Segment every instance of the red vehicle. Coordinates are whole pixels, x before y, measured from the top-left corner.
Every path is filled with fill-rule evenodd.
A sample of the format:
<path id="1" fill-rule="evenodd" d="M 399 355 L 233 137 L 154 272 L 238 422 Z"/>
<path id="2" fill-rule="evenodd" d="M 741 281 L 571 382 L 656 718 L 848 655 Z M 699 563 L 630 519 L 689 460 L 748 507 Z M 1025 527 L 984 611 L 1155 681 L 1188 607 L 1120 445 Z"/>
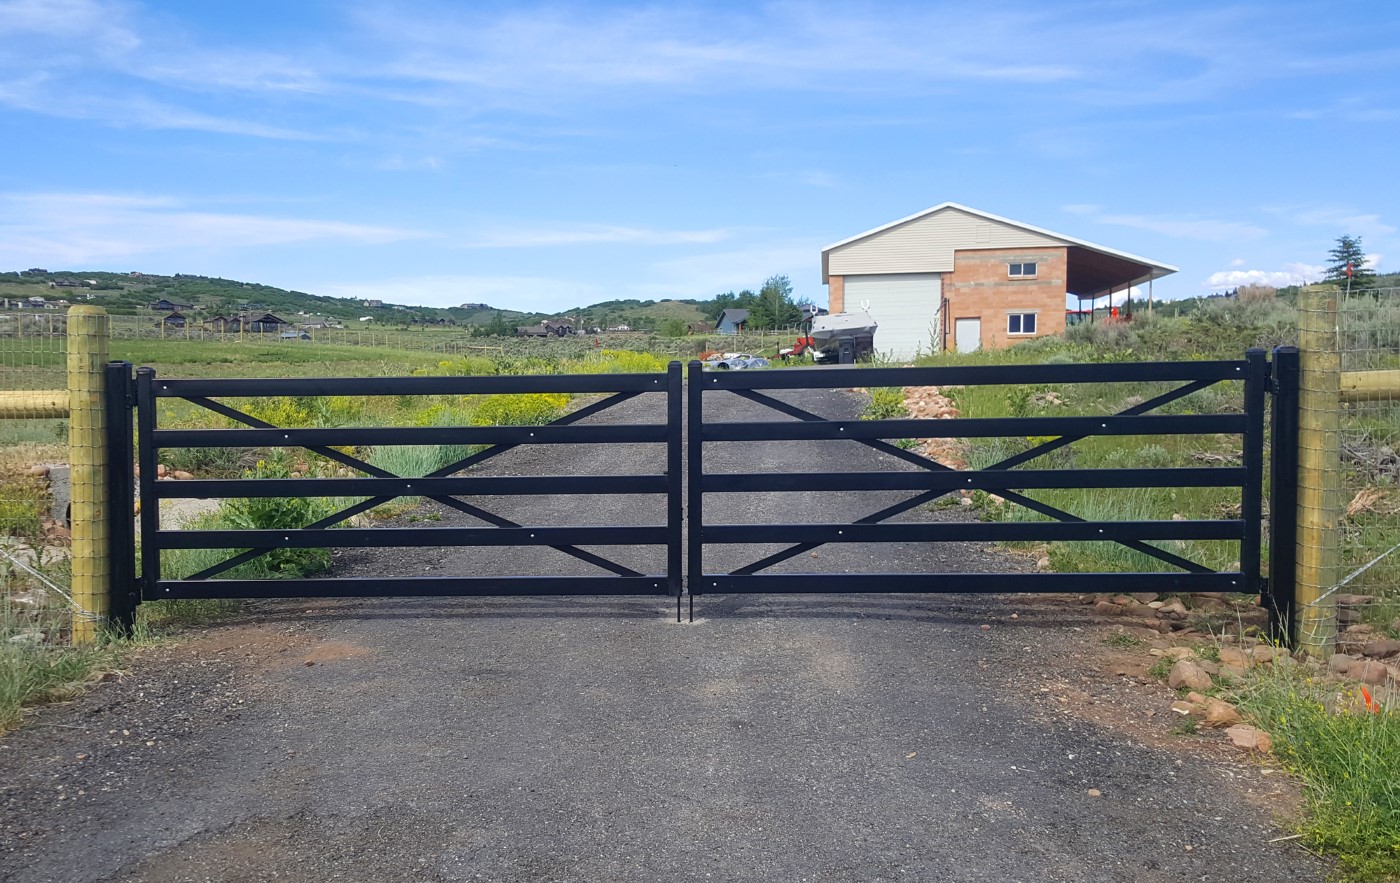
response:
<path id="1" fill-rule="evenodd" d="M 778 357 L 785 361 L 792 357 L 802 357 L 816 346 L 814 339 L 809 336 L 797 337 L 796 346 L 780 349 L 778 353 Z"/>

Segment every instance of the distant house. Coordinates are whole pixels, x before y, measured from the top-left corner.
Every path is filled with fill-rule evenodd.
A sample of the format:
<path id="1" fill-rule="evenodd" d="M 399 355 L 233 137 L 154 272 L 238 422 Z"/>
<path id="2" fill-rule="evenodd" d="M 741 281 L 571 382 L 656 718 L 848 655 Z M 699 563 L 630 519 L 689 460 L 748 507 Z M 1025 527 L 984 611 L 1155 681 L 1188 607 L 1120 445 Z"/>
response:
<path id="1" fill-rule="evenodd" d="M 288 330 L 280 333 L 280 339 L 287 340 L 312 340 L 311 335 L 304 331 Z"/>
<path id="2" fill-rule="evenodd" d="M 256 333 L 277 333 L 283 330 L 289 323 L 270 313 L 265 313 L 259 317 L 248 320 L 246 326 L 246 330 Z"/>
<path id="3" fill-rule="evenodd" d="M 687 324 L 687 333 L 692 335 L 697 334 L 706 334 L 715 331 L 714 326 L 710 322 L 701 321 Z"/>
<path id="4" fill-rule="evenodd" d="M 370 308 L 382 308 L 383 304 L 382 300 L 376 299 L 368 299 L 363 301 L 363 306 Z"/>
<path id="5" fill-rule="evenodd" d="M 217 315 L 203 322 L 204 329 L 218 333 L 238 332 L 241 323 L 237 317 L 232 318 L 221 315 Z"/>
<path id="6" fill-rule="evenodd" d="M 25 304 L 31 308 L 42 309 L 47 306 L 46 300 L 40 296 L 32 296 L 26 299 Z"/>
<path id="7" fill-rule="evenodd" d="M 563 337 L 574 333 L 574 327 L 568 324 L 555 322 L 551 320 L 547 320 L 538 325 L 517 327 L 516 332 L 518 337 L 549 337 L 554 336 Z"/>
<path id="8" fill-rule="evenodd" d="M 152 311 L 167 312 L 183 310 L 191 310 L 194 308 L 192 304 L 180 304 L 163 298 L 158 301 L 148 305 Z"/>
<path id="9" fill-rule="evenodd" d="M 745 329 L 749 316 L 749 311 L 745 309 L 730 308 L 723 311 L 718 318 L 716 325 L 716 332 L 723 334 L 735 334 Z"/>
<path id="10" fill-rule="evenodd" d="M 492 310 L 493 308 L 489 305 L 485 303 L 464 303 L 460 305 L 460 309 L 469 310 Z"/>
<path id="11" fill-rule="evenodd" d="M 185 328 L 187 324 L 187 320 L 185 316 L 177 311 L 173 311 L 155 323 L 158 327 L 173 328 Z"/>
<path id="12" fill-rule="evenodd" d="M 82 286 L 78 281 L 71 279 L 62 279 L 53 281 L 49 283 L 49 288 L 77 288 Z"/>

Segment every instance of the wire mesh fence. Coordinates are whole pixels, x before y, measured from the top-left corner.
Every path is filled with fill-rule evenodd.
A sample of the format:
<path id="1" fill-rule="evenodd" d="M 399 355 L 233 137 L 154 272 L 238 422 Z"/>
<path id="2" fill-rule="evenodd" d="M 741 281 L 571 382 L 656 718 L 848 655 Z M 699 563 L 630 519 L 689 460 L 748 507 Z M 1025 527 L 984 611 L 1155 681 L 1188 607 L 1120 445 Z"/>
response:
<path id="1" fill-rule="evenodd" d="M 0 393 L 9 394 L 4 419 L 0 419 L 0 639 L 9 647 L 65 640 L 70 627 L 71 549 L 66 517 L 71 485 L 69 478 L 68 419 L 57 414 L 66 411 L 66 369 L 68 316 L 59 310 L 35 309 L 0 313 Z M 58 395 L 40 396 L 44 390 Z"/>
<path id="2" fill-rule="evenodd" d="M 1400 288 L 1338 292 L 1300 300 L 1300 339 L 1304 361 L 1300 437 L 1299 640 L 1306 646 L 1326 646 L 1339 626 L 1363 625 L 1379 632 L 1393 627 L 1400 612 Z"/>

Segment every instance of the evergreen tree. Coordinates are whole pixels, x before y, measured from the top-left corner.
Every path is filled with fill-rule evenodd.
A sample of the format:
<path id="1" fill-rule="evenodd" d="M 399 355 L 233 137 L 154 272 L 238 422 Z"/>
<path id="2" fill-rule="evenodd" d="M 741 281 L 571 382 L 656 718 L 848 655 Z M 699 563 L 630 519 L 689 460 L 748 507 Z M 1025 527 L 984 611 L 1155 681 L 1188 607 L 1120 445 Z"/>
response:
<path id="1" fill-rule="evenodd" d="M 1350 287 L 1354 289 L 1373 288 L 1376 283 L 1376 277 L 1367 267 L 1368 262 L 1359 236 L 1343 235 L 1336 240 L 1337 245 L 1328 252 L 1330 262 L 1327 267 L 1324 280 L 1345 287 L 1348 282 L 1348 265 L 1351 269 Z"/>
<path id="2" fill-rule="evenodd" d="M 794 327 L 801 323 L 801 311 L 792 299 L 792 289 L 790 281 L 786 275 L 774 275 L 766 281 L 750 307 L 749 327 L 755 329 L 777 329 Z"/>

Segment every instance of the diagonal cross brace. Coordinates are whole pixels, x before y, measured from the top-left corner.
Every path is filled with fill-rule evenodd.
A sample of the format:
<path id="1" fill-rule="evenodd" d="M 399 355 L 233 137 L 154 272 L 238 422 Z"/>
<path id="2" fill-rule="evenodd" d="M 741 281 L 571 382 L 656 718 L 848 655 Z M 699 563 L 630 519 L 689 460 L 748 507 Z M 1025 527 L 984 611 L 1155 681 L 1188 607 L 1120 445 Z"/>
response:
<path id="1" fill-rule="evenodd" d="M 399 476 L 330 447 L 306 445 L 306 449 L 347 466 L 381 478 L 395 478 Z M 308 530 L 326 529 L 397 497 L 381 496 L 366 499 L 306 526 Z M 433 496 L 428 498 L 498 527 L 517 528 L 522 525 L 481 508 L 450 497 Z M 519 446 L 515 444 L 503 444 L 490 447 L 432 472 L 423 477 L 445 477 Z M 635 391 L 618 393 L 551 422 L 557 425 L 568 425 L 596 414 L 641 394 Z M 639 576 L 643 574 L 598 555 L 572 546 L 551 546 L 557 550 L 621 576 Z M 189 580 L 205 580 L 269 553 L 272 549 L 264 548 L 245 551 L 185 578 Z M 278 428 L 227 405 L 204 397 L 193 397 L 188 400 L 207 409 L 254 428 Z"/>
<path id="2" fill-rule="evenodd" d="M 1217 380 L 1197 380 L 1119 412 L 1118 416 L 1140 415 L 1215 384 Z M 987 467 L 986 471 L 1007 470 L 1087 437 L 1080 435 L 1053 439 Z M 857 520 L 855 524 L 878 523 L 951 493 L 946 490 L 929 490 Z M 862 444 L 928 470 L 952 472 L 956 470 L 882 440 L 874 439 L 854 439 Z M 755 390 L 729 390 L 737 395 L 803 421 L 818 422 L 827 419 Z M 1123 539 L 1119 544 L 1191 572 L 1212 573 L 1209 568 L 1144 542 Z M 732 571 L 730 575 L 751 575 L 796 556 L 820 547 L 825 543 L 800 543 Z M 1007 500 L 1061 521 L 1084 521 L 1079 517 L 1015 492 L 1004 491 L 999 494 Z"/>

